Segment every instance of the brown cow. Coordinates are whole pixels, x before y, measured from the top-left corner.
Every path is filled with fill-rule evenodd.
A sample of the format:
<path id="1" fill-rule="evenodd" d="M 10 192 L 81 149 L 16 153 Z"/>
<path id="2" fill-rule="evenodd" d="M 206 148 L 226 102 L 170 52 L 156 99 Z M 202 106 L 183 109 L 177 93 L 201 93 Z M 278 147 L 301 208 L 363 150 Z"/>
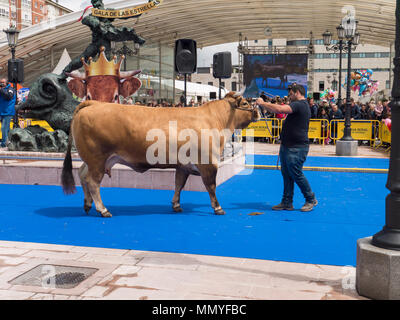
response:
<path id="1" fill-rule="evenodd" d="M 64 162 L 62 177 L 62 184 L 65 194 L 71 194 L 75 192 L 75 184 L 72 172 L 71 147 L 73 139 L 79 154 L 84 163 L 79 171 L 79 175 L 85 196 L 84 203 L 84 210 L 88 213 L 94 200 L 97 211 L 104 217 L 112 217 L 103 204 L 100 195 L 100 183 L 106 173 L 110 175 L 112 166 L 117 163 L 124 164 L 141 173 L 153 168 L 159 168 L 163 169 L 176 168 L 175 185 L 175 194 L 172 201 L 174 212 L 181 212 L 180 199 L 180 194 L 190 174 L 201 176 L 210 197 L 215 214 L 220 215 L 225 214 L 218 202 L 216 195 L 216 178 L 218 167 L 216 159 L 222 153 L 227 135 L 230 139 L 234 130 L 247 127 L 250 122 L 259 119 L 259 112 L 244 99 L 231 92 L 222 100 L 210 102 L 198 108 L 149 108 L 142 106 L 130 106 L 89 101 L 83 102 L 76 108 L 71 126 L 68 149 Z M 204 133 L 206 138 L 200 143 L 191 137 L 203 137 Z M 163 150 L 162 144 L 164 131 L 165 145 Z M 158 142 L 160 147 L 153 148 Z M 153 143 L 157 135 L 157 143 Z"/>

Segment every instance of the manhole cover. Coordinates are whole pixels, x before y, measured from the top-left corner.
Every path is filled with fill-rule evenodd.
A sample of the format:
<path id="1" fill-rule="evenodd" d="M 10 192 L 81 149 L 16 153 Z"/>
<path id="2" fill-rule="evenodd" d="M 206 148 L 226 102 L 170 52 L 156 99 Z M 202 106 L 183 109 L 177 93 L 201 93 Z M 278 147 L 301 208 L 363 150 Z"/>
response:
<path id="1" fill-rule="evenodd" d="M 94 268 L 78 267 L 50 265 L 40 265 L 36 267 L 12 280 L 8 282 L 13 285 L 36 286 L 47 288 L 53 288 L 70 289 L 75 287 L 99 270 Z"/>

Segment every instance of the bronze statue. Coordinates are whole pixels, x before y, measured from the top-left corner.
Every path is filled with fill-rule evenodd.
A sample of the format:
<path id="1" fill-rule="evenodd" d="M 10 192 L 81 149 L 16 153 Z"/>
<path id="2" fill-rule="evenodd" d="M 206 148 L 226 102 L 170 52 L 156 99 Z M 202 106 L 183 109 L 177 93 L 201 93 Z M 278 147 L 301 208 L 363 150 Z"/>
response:
<path id="1" fill-rule="evenodd" d="M 111 47 L 111 41 L 119 42 L 132 40 L 140 45 L 144 45 L 145 40 L 136 34 L 135 30 L 133 28 L 123 27 L 116 27 L 112 25 L 114 18 L 102 18 L 94 16 L 91 14 L 82 19 L 82 24 L 86 25 L 92 30 L 92 41 L 90 44 L 82 54 L 71 61 L 64 69 L 61 75 L 64 79 L 68 78 L 67 74 L 82 67 L 83 65 L 82 58 L 84 58 L 87 63 L 90 57 L 94 58 L 98 54 L 100 53 L 100 48 L 104 46 L 107 59 L 111 60 L 112 56 Z M 91 2 L 94 8 L 99 9 L 105 9 L 102 0 L 92 0 Z"/>

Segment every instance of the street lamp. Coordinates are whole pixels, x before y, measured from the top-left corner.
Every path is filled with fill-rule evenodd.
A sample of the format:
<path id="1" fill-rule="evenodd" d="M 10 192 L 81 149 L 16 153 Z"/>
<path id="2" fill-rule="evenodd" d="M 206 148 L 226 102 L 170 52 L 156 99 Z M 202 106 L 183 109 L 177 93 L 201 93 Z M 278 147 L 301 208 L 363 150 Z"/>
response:
<path id="1" fill-rule="evenodd" d="M 2 31 L 6 32 L 9 47 L 10 47 L 11 52 L 12 56 L 11 62 L 15 62 L 15 57 L 16 49 L 18 41 L 18 37 L 20 32 L 15 26 L 11 26 L 7 29 Z M 13 81 L 14 86 L 15 90 L 15 94 L 17 95 L 17 82 L 18 80 L 16 75 L 14 73 L 14 79 L 8 79 Z M 18 116 L 16 111 L 13 120 L 13 128 L 16 128 L 18 123 Z"/>
<path id="2" fill-rule="evenodd" d="M 341 23 L 336 29 L 337 29 L 338 40 L 336 44 L 332 44 L 332 33 L 327 30 L 323 35 L 323 41 L 327 51 L 339 52 L 339 76 L 338 95 L 337 104 L 340 109 L 342 109 L 342 62 L 343 52 L 348 52 L 348 46 L 344 43 L 345 35 L 345 29 Z M 356 32 L 357 38 L 356 36 L 353 42 L 355 46 L 353 49 L 354 51 L 356 49 L 356 45 L 358 45 L 360 38 L 360 34 Z"/>
<path id="3" fill-rule="evenodd" d="M 134 56 L 138 54 L 139 52 L 140 46 L 138 43 L 134 43 L 134 50 L 133 50 L 127 46 L 125 42 L 123 42 L 123 46 L 120 49 L 116 50 L 115 49 L 116 42 L 111 42 L 111 46 L 113 53 L 113 54 L 122 55 L 124 56 L 124 64 L 123 71 L 127 71 L 127 61 L 126 57 L 129 56 Z"/>
<path id="4" fill-rule="evenodd" d="M 332 33 L 327 30 L 323 35 L 324 44 L 327 51 L 339 52 L 339 88 L 337 106 L 343 110 L 342 105 L 342 58 L 343 52 L 348 52 L 347 87 L 345 113 L 345 123 L 344 134 L 337 145 L 337 155 L 355 155 L 357 147 L 354 143 L 354 141 L 351 135 L 351 90 L 350 86 L 351 70 L 351 57 L 352 51 L 354 51 L 359 43 L 360 39 L 360 33 L 356 31 L 358 22 L 351 16 L 347 16 L 337 28 L 338 42 L 331 45 L 332 41 Z M 351 141 L 351 146 L 342 143 L 344 142 L 348 142 Z"/>

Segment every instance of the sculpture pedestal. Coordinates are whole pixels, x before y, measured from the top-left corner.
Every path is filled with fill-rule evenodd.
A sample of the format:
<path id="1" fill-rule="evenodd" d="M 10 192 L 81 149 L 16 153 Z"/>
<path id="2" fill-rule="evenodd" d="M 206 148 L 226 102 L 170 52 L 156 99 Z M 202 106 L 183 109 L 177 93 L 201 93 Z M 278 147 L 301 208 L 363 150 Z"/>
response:
<path id="1" fill-rule="evenodd" d="M 376 247 L 371 244 L 372 237 L 361 239 L 357 240 L 357 257 L 356 280 L 356 287 L 358 294 L 372 299 L 383 300 L 400 300 L 400 251 L 389 250 Z"/>
<path id="2" fill-rule="evenodd" d="M 336 155 L 339 156 L 357 156 L 358 154 L 358 141 L 356 140 L 349 141 L 337 140 L 336 143 Z"/>
<path id="3" fill-rule="evenodd" d="M 60 185 L 64 155 L 59 153 L 55 154 L 50 154 L 26 152 L 0 152 L 0 157 L 6 155 L 11 157 L 15 157 L 15 160 L 5 160 L 0 165 L 0 184 L 42 185 Z M 152 169 L 144 173 L 138 173 L 123 165 L 118 164 L 113 167 L 111 174 L 111 178 L 106 175 L 101 183 L 101 187 L 126 188 L 150 189 L 161 190 L 175 190 L 175 169 Z M 245 169 L 245 156 L 242 150 L 234 146 L 237 153 L 233 156 L 229 157 L 220 163 L 217 176 L 217 186 L 230 179 Z M 190 176 L 183 190 L 207 192 L 201 176 Z M 78 169 L 82 164 L 77 154 L 73 154 L 73 173 L 77 187 L 81 184 L 78 174 Z M 35 160 L 28 160 L 30 158 Z"/>

